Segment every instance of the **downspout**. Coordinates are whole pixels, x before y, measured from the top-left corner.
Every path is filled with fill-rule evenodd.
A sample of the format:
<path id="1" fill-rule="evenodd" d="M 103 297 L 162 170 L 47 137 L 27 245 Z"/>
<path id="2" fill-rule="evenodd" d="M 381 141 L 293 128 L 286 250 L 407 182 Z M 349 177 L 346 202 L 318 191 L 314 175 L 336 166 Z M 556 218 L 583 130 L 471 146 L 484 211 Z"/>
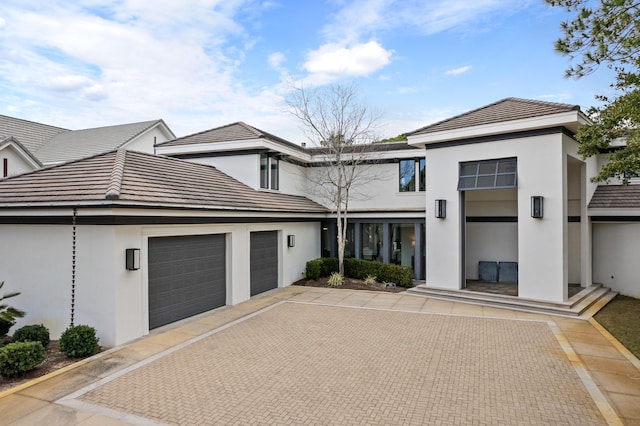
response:
<path id="1" fill-rule="evenodd" d="M 72 262 L 71 285 L 71 311 L 70 326 L 73 327 L 74 325 L 75 303 L 75 292 L 76 270 L 76 225 L 77 209 L 74 207 L 72 217 Z"/>

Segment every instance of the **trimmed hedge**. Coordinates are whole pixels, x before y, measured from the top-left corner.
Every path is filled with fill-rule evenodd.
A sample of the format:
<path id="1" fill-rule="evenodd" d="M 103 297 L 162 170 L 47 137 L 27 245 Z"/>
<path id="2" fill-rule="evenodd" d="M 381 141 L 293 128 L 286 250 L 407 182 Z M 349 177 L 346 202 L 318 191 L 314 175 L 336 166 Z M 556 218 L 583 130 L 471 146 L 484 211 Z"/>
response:
<path id="1" fill-rule="evenodd" d="M 99 339 L 96 335 L 96 331 L 95 328 L 85 325 L 69 326 L 61 335 L 59 343 L 59 349 L 69 357 L 76 358 L 90 356 L 96 354 L 99 349 L 98 343 Z"/>
<path id="2" fill-rule="evenodd" d="M 50 341 L 50 337 L 49 330 L 42 324 L 35 324 L 33 325 L 27 325 L 20 328 L 15 331 L 11 339 L 13 343 L 14 342 L 39 341 L 45 349 L 49 345 Z"/>
<path id="3" fill-rule="evenodd" d="M 377 280 L 381 282 L 392 282 L 401 287 L 413 287 L 413 272 L 411 268 L 404 266 L 360 259 L 346 258 L 344 260 L 345 277 L 360 279 L 364 279 L 369 275 L 377 277 Z M 330 276 L 334 272 L 338 272 L 339 268 L 338 258 L 317 258 L 306 263 L 306 278 L 316 280 L 322 277 Z"/>
<path id="4" fill-rule="evenodd" d="M 45 360 L 45 350 L 41 343 L 37 341 L 35 342 L 20 342 L 10 343 L 0 348 L 0 375 L 7 378 L 16 377 L 21 375 L 35 368 Z"/>

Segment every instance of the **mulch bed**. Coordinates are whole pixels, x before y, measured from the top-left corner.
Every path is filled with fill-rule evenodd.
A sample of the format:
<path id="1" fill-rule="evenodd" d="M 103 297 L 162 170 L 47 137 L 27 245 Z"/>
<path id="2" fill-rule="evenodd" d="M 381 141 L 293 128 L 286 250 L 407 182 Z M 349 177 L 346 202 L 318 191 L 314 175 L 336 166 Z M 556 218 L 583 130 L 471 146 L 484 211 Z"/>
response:
<path id="1" fill-rule="evenodd" d="M 83 358 L 70 358 L 65 354 L 59 351 L 58 346 L 58 341 L 51 341 L 46 350 L 46 357 L 44 362 L 32 370 L 19 377 L 11 378 L 7 378 L 0 376 L 0 392 L 7 390 L 57 370 L 74 363 Z"/>
<path id="2" fill-rule="evenodd" d="M 406 288 L 400 287 L 388 287 L 383 283 L 367 284 L 362 280 L 349 278 L 345 278 L 343 285 L 339 287 L 332 287 L 328 285 L 328 277 L 322 277 L 317 280 L 302 279 L 294 283 L 292 285 L 313 287 L 332 288 L 340 289 L 361 290 L 380 291 L 394 293 L 402 292 L 406 290 Z"/>

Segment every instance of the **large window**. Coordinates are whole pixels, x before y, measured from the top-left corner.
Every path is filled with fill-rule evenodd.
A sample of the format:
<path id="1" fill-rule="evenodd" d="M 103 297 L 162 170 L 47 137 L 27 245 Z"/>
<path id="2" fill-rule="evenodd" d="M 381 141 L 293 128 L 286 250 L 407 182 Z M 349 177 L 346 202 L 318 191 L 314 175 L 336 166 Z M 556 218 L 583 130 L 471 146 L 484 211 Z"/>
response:
<path id="1" fill-rule="evenodd" d="M 517 158 L 506 158 L 504 159 L 489 160 L 466 162 L 460 163 L 458 190 L 496 189 L 503 188 L 512 188 L 516 187 L 517 179 Z"/>
<path id="2" fill-rule="evenodd" d="M 383 227 L 381 223 L 364 223 L 362 226 L 362 258 L 368 260 L 373 260 L 382 262 L 383 258 Z"/>
<path id="3" fill-rule="evenodd" d="M 400 192 L 426 191 L 425 167 L 426 165 L 425 159 L 411 159 L 407 160 L 399 160 L 399 188 Z"/>
<path id="4" fill-rule="evenodd" d="M 276 190 L 279 189 L 279 161 L 276 155 L 265 153 L 260 154 L 260 188 L 267 189 L 272 189 Z"/>
<path id="5" fill-rule="evenodd" d="M 415 228 L 413 223 L 408 224 L 391 224 L 392 240 L 391 263 L 414 268 L 415 236 Z"/>

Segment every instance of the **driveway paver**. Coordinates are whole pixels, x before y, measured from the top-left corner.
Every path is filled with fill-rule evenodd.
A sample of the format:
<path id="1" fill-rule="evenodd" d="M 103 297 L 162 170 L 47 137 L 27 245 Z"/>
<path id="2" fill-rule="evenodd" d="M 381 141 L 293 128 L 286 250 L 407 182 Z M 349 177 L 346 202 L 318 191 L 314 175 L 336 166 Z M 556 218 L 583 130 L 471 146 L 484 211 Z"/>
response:
<path id="1" fill-rule="evenodd" d="M 48 424 L 517 424 L 636 424 L 640 402 L 640 371 L 623 356 L 614 357 L 615 347 L 587 322 L 531 315 L 522 320 L 466 305 L 408 296 L 326 289 L 289 288 L 275 291 L 235 307 L 217 310 L 160 330 L 151 336 L 113 350 L 76 369 L 0 399 L 0 424 L 35 424 L 45 419 Z M 594 355 L 594 348 L 586 345 L 601 345 L 604 356 Z"/>

